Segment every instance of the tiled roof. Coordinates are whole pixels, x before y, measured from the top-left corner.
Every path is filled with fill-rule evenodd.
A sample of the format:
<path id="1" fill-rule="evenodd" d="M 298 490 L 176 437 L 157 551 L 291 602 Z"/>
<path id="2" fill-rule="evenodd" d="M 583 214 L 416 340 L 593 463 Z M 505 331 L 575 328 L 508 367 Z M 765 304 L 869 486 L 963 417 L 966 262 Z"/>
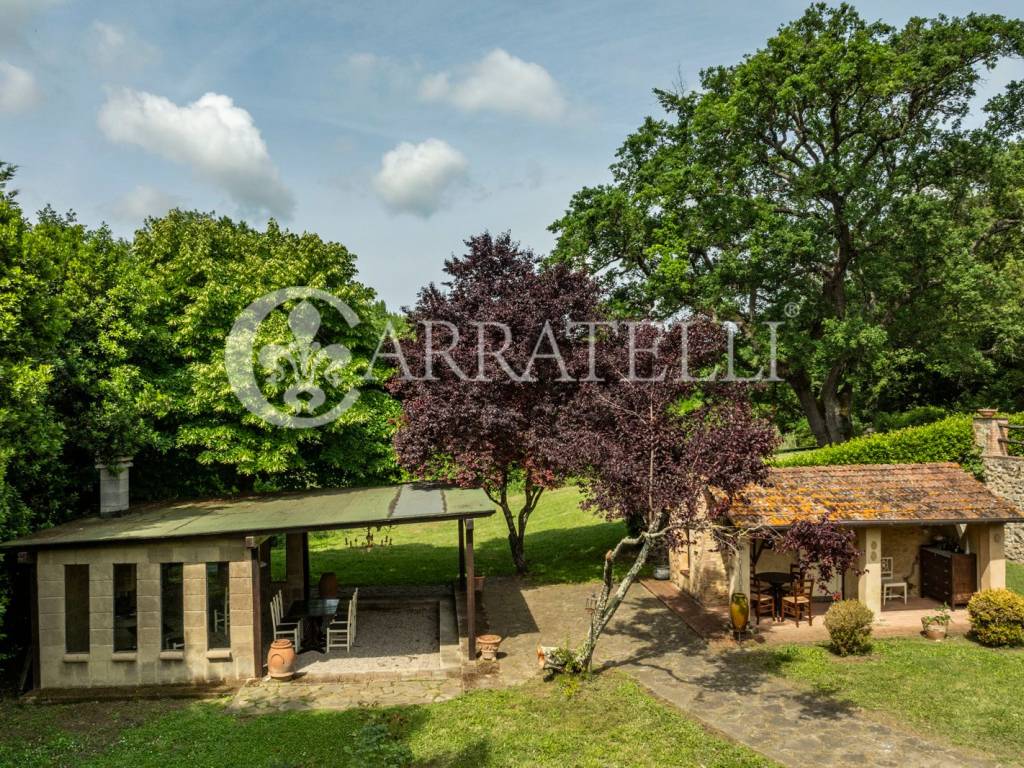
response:
<path id="1" fill-rule="evenodd" d="M 984 485 L 955 463 L 929 463 L 925 464 L 864 465 L 772 468 L 767 485 L 750 487 L 736 497 L 729 515 L 737 525 L 746 526 L 757 524 L 784 527 L 803 519 L 817 520 L 825 513 L 833 520 L 855 523 L 948 522 L 1024 520 L 1024 512 L 994 494 Z"/>

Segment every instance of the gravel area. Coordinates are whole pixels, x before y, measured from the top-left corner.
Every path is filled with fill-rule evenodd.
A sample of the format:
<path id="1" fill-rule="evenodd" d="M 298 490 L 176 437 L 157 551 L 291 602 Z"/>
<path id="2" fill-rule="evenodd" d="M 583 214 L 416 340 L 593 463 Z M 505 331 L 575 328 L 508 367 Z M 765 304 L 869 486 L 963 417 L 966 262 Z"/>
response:
<path id="1" fill-rule="evenodd" d="M 361 607 L 358 612 L 356 641 L 350 651 L 336 650 L 328 654 L 310 651 L 300 654 L 297 659 L 296 670 L 309 676 L 327 676 L 359 672 L 441 669 L 439 633 L 439 605 L 430 603 L 411 607 Z"/>

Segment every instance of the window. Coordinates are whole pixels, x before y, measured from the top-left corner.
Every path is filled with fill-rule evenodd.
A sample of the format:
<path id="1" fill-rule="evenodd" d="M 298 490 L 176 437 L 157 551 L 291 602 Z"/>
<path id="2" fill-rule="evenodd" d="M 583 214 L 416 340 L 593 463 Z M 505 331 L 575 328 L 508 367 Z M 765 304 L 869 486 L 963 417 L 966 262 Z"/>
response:
<path id="1" fill-rule="evenodd" d="M 162 563 L 161 567 L 160 580 L 161 608 L 161 650 L 180 650 L 184 648 L 184 615 L 183 592 L 183 563 Z"/>
<path id="2" fill-rule="evenodd" d="M 221 649 L 230 648 L 229 605 L 229 564 L 225 562 L 206 563 L 207 607 L 207 649 Z"/>
<path id="3" fill-rule="evenodd" d="M 88 653 L 90 641 L 89 636 L 89 565 L 64 565 L 65 589 L 65 649 L 67 653 Z"/>
<path id="4" fill-rule="evenodd" d="M 137 591 L 136 564 L 115 564 L 113 568 L 114 586 L 114 652 L 129 652 L 137 650 Z"/>

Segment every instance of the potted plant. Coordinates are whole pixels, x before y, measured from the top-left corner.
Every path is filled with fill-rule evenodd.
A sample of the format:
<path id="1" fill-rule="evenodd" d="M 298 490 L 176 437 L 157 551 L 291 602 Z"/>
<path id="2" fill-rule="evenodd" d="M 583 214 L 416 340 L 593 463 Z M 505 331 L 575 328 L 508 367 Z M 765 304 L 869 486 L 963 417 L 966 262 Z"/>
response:
<path id="1" fill-rule="evenodd" d="M 941 609 L 934 613 L 921 618 L 923 632 L 927 638 L 934 640 L 941 640 L 947 637 L 948 633 L 948 627 L 951 621 L 950 608 L 944 603 Z"/>
<path id="2" fill-rule="evenodd" d="M 733 630 L 738 633 L 742 633 L 746 630 L 749 618 L 749 602 L 746 594 L 741 592 L 732 594 L 730 602 L 730 614 Z"/>
<path id="3" fill-rule="evenodd" d="M 480 650 L 481 658 L 486 661 L 496 661 L 497 657 L 498 649 L 503 639 L 501 636 L 494 634 L 479 635 L 476 639 L 477 645 Z"/>

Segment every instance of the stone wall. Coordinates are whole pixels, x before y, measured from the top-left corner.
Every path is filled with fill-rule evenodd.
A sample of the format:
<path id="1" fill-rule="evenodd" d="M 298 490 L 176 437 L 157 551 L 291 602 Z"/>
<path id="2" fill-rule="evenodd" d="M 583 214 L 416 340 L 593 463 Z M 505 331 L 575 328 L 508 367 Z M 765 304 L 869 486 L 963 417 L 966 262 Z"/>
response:
<path id="1" fill-rule="evenodd" d="M 254 673 L 254 636 L 252 622 L 252 566 L 249 552 L 238 538 L 227 540 L 184 540 L 180 542 L 43 550 L 37 554 L 37 571 L 41 688 L 201 683 L 250 679 Z M 90 642 L 89 653 L 71 654 L 65 653 L 65 618 L 64 567 L 67 563 L 89 565 L 89 612 Z M 137 592 L 137 652 L 113 652 L 113 564 L 136 564 Z M 184 650 L 161 652 L 160 595 L 160 563 L 183 563 L 184 617 Z M 207 649 L 206 562 L 229 562 L 230 649 Z"/>
<path id="2" fill-rule="evenodd" d="M 983 458 L 986 485 L 995 493 L 1024 510 L 1024 457 L 1008 456 L 988 456 Z M 1005 530 L 1005 552 L 1008 559 L 1017 562 L 1024 562 L 1024 524 L 1007 524 Z"/>

